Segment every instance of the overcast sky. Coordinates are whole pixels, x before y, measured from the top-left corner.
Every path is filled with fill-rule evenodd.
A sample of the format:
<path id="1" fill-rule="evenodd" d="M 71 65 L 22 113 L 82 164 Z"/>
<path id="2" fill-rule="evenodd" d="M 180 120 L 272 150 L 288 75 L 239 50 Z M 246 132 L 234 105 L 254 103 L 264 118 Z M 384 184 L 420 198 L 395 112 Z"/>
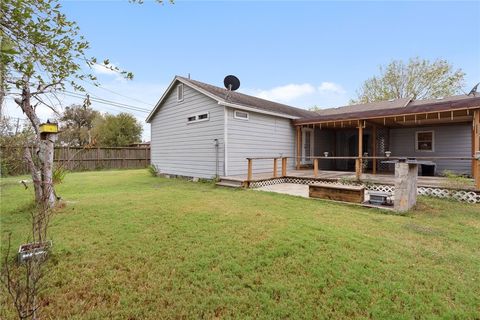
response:
<path id="1" fill-rule="evenodd" d="M 347 104 L 365 79 L 377 73 L 379 66 L 387 64 L 394 59 L 406 59 L 417 56 L 429 59 L 444 58 L 467 73 L 465 92 L 480 80 L 480 2 L 330 2 L 218 1 L 206 2 L 177 0 L 174 5 L 168 4 L 161 5 L 147 1 L 142 6 L 123 1 L 63 1 L 63 7 L 69 18 L 78 22 L 82 33 L 91 43 L 90 55 L 100 58 L 109 58 L 115 65 L 133 72 L 135 76 L 134 81 L 126 81 L 102 67 L 94 68 L 106 90 L 87 87 L 94 96 L 151 110 L 175 75 L 190 75 L 194 79 L 221 86 L 225 75 L 234 73 L 241 79 L 241 92 L 299 107 L 307 108 L 314 105 L 329 107 Z M 24 117 L 11 99 L 7 99 L 7 116 Z M 126 111 L 119 108 L 93 103 L 95 109 L 112 113 Z M 61 97 L 63 106 L 82 100 L 69 97 Z M 143 123 L 148 113 L 133 112 Z M 144 140 L 150 140 L 149 126 L 145 124 Z M 50 116 L 46 109 L 39 114 L 45 118 Z"/>

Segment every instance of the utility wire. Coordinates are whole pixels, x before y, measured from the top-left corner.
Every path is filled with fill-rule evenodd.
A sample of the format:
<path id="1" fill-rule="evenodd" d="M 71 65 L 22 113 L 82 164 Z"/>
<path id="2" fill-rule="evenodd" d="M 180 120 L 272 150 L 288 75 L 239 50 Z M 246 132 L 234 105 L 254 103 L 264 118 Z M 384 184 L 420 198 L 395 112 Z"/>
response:
<path id="1" fill-rule="evenodd" d="M 108 105 L 122 109 L 126 109 L 128 110 L 146 113 L 150 113 L 150 110 L 137 107 L 123 104 L 116 102 L 104 99 L 92 97 L 90 97 L 90 100 L 98 103 Z M 80 99 L 85 99 L 85 96 L 79 94 L 67 92 L 66 91 L 62 94 L 72 97 Z"/>
<path id="2" fill-rule="evenodd" d="M 85 98 L 86 95 L 88 95 L 90 99 L 95 99 L 100 100 L 111 103 L 123 106 L 140 109 L 144 111 L 148 111 L 151 109 L 144 108 L 129 104 L 111 100 L 103 98 L 86 93 L 73 92 L 68 90 L 62 90 L 62 92 L 75 95 L 80 96 Z"/>
<path id="3" fill-rule="evenodd" d="M 150 103 L 140 100 L 139 99 L 127 96 L 114 91 L 114 90 L 109 89 L 101 86 L 102 85 L 96 85 L 86 80 L 80 80 L 82 81 L 93 86 L 114 94 L 131 100 L 134 101 L 150 106 L 152 106 L 152 103 Z"/>

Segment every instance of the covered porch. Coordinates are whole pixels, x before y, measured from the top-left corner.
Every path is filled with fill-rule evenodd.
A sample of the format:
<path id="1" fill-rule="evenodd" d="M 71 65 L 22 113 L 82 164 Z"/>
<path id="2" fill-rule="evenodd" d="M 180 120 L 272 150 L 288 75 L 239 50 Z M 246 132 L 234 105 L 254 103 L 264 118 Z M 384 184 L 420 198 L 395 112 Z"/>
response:
<path id="1" fill-rule="evenodd" d="M 281 154 L 270 157 L 254 157 L 246 159 L 247 174 L 222 178 L 233 181 L 242 181 L 243 185 L 261 185 L 262 180 L 284 178 L 289 181 L 314 179 L 319 180 L 355 180 L 359 182 L 369 182 L 384 185 L 394 185 L 394 173 L 396 161 L 408 158 L 417 160 L 418 165 L 418 187 L 451 188 L 451 181 L 458 183 L 454 189 L 471 189 L 480 190 L 480 97 L 454 96 L 444 100 L 440 99 L 417 101 L 403 99 L 329 109 L 319 111 L 318 116 L 293 120 L 294 132 L 293 155 L 286 156 Z"/>
<path id="2" fill-rule="evenodd" d="M 432 185 L 443 185 L 448 178 L 444 177 L 453 174 L 476 180 L 476 187 L 480 190 L 480 162 L 475 154 L 480 152 L 480 111 L 478 107 L 472 108 L 467 107 L 446 111 L 426 111 L 414 113 L 374 116 L 359 118 L 352 115 L 332 116 L 323 116 L 315 121 L 311 119 L 294 121 L 296 135 L 295 152 L 295 175 L 301 175 L 303 170 L 321 175 L 346 177 L 352 176 L 358 179 L 384 182 L 393 180 L 395 158 L 416 158 L 419 162 L 419 184 Z"/>

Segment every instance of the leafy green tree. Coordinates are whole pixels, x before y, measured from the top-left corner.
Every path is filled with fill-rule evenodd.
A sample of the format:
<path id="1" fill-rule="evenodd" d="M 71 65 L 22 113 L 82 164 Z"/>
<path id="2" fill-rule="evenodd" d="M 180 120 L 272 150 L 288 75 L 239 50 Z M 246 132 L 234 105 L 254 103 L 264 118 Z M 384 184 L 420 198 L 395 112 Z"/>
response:
<path id="1" fill-rule="evenodd" d="M 380 67 L 380 74 L 365 81 L 359 91 L 357 91 L 357 98 L 350 101 L 352 104 L 359 103 L 367 103 L 377 101 L 383 101 L 392 99 L 409 98 L 416 100 L 435 98 L 454 95 L 460 93 L 462 88 L 465 74 L 461 69 L 454 70 L 453 66 L 445 60 L 437 60 L 433 62 L 416 57 L 411 59 L 406 63 L 400 60 L 394 60 L 385 67 Z"/>
<path id="2" fill-rule="evenodd" d="M 65 111 L 58 117 L 61 132 L 59 136 L 60 144 L 64 145 L 65 144 L 71 146 L 84 146 L 92 142 L 91 130 L 92 130 L 94 123 L 94 119 L 100 115 L 100 113 L 87 106 L 81 105 L 72 105 L 65 108 Z"/>
<path id="3" fill-rule="evenodd" d="M 128 113 L 122 113 L 115 115 L 107 114 L 103 117 L 99 117 L 95 120 L 94 135 L 98 145 L 108 147 L 119 147 L 126 146 L 141 141 L 141 136 L 143 129 L 141 123 L 132 115 Z"/>

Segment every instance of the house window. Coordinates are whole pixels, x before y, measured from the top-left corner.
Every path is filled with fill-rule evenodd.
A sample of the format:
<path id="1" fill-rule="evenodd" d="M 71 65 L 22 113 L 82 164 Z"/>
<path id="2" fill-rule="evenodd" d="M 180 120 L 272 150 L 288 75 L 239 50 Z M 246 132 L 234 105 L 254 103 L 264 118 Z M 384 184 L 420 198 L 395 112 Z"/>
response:
<path id="1" fill-rule="evenodd" d="M 434 151 L 434 131 L 418 131 L 416 132 L 416 136 L 415 143 L 416 143 L 415 147 L 416 151 L 425 151 L 430 152 Z"/>
<path id="2" fill-rule="evenodd" d="M 234 112 L 234 118 L 244 120 L 249 120 L 249 113 L 247 112 L 236 110 Z"/>
<path id="3" fill-rule="evenodd" d="M 209 113 L 206 113 L 198 115 L 198 120 L 207 120 L 209 115 L 207 114 Z"/>
<path id="4" fill-rule="evenodd" d="M 183 101 L 184 95 L 183 84 L 179 84 L 177 87 L 177 100 L 178 102 Z"/>
<path id="5" fill-rule="evenodd" d="M 207 112 L 203 112 L 205 113 L 202 113 L 190 116 L 187 119 L 187 123 L 191 123 L 205 121 L 209 120 L 209 113 Z"/>

